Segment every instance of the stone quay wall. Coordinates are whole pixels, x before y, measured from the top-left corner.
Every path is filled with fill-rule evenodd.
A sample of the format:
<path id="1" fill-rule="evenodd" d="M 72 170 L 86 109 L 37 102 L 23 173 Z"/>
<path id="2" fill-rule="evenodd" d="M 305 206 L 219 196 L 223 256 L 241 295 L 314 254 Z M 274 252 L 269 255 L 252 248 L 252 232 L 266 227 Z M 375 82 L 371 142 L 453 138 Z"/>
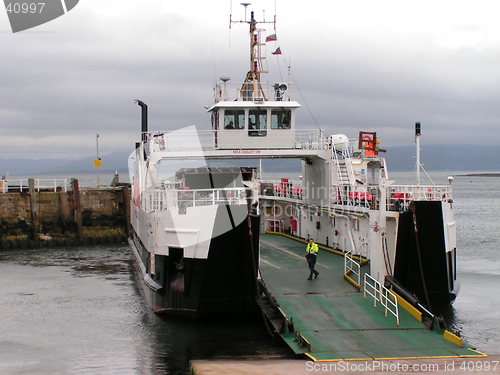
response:
<path id="1" fill-rule="evenodd" d="M 125 242 L 130 233 L 129 216 L 130 209 L 129 202 L 129 186 L 123 186 L 99 188 L 79 187 L 78 180 L 72 180 L 70 188 L 65 192 L 61 188 L 49 190 L 38 190 L 34 188 L 33 180 L 29 180 L 29 189 L 12 189 L 4 193 L 0 192 L 0 249 L 21 248 L 35 248 L 43 246 L 68 246 L 84 244 L 115 243 Z"/>

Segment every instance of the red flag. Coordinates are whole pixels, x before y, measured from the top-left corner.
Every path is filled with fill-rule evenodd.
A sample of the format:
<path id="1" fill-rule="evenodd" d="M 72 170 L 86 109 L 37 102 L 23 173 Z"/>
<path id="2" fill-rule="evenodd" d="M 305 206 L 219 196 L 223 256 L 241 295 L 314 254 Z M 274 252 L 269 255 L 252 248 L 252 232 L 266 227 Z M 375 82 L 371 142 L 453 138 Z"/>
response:
<path id="1" fill-rule="evenodd" d="M 266 42 L 275 41 L 277 40 L 277 38 L 276 34 L 273 34 L 266 37 Z"/>
<path id="2" fill-rule="evenodd" d="M 280 55 L 282 54 L 279 46 L 272 54 L 273 55 Z"/>

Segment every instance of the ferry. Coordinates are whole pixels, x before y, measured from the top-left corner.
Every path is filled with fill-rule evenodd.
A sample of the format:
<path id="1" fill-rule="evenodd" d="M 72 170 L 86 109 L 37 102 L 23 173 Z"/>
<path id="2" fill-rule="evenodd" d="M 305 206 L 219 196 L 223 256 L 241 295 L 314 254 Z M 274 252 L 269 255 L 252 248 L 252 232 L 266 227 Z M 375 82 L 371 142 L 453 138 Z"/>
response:
<path id="1" fill-rule="evenodd" d="M 258 27 L 252 11 L 250 21 L 243 21 L 250 26 L 250 69 L 242 83 L 233 83 L 230 77 L 223 77 L 214 89 L 214 103 L 207 108 L 211 118 L 211 128 L 206 130 L 194 126 L 172 131 L 149 131 L 147 105 L 138 99 L 142 112 L 141 137 L 128 161 L 132 185 L 131 202 L 131 223 L 134 233 L 130 243 L 148 300 L 155 312 L 198 318 L 210 313 L 256 311 L 265 289 L 265 279 L 261 271 L 260 237 L 263 232 L 282 234 L 301 241 L 312 239 L 323 249 L 342 254 L 348 263 L 345 274 L 361 289 L 359 266 L 368 263 L 370 277 L 379 285 L 396 291 L 418 309 L 432 315 L 431 308 L 453 302 L 460 288 L 456 273 L 456 226 L 453 213 L 452 185 L 422 185 L 420 179 L 414 185 L 399 185 L 391 179 L 376 130 L 363 130 L 351 138 L 341 134 L 328 135 L 322 130 L 300 129 L 296 123 L 296 112 L 301 105 L 292 99 L 291 82 L 265 82 L 260 78 L 266 72 L 264 62 L 265 30 Z M 302 163 L 302 177 L 296 180 L 285 177 L 277 181 L 266 181 L 259 175 L 259 159 L 299 159 Z M 418 122 L 414 127 L 418 153 L 421 133 Z"/>

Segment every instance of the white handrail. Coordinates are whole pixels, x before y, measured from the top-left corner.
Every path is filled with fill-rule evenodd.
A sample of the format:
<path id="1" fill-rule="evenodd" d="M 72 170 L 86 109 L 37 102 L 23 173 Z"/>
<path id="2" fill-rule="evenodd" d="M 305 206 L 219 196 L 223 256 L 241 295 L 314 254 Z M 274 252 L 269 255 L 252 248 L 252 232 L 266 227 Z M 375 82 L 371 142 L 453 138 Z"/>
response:
<path id="1" fill-rule="evenodd" d="M 396 317 L 397 322 L 397 326 L 399 326 L 399 311 L 397 301 L 397 296 L 389 290 L 383 286 L 376 280 L 367 273 L 365 273 L 364 278 L 364 297 L 365 299 L 367 294 L 374 298 L 374 308 L 378 300 L 385 309 L 385 315 L 386 317 L 388 312 L 389 312 Z M 372 286 L 369 281 L 373 282 Z"/>
<path id="2" fill-rule="evenodd" d="M 50 189 L 56 192 L 58 187 L 60 185 L 64 192 L 67 192 L 67 179 L 65 178 L 63 179 L 35 179 L 35 189 L 38 193 L 42 189 Z M 23 180 L 27 185 L 29 179 L 9 180 L 0 180 L 0 185 L 2 193 L 8 192 L 9 186 L 13 187 L 14 186 L 19 187 L 19 191 L 22 192 L 24 188 L 23 187 Z"/>
<path id="3" fill-rule="evenodd" d="M 360 268 L 360 264 L 353 259 L 351 250 L 344 255 L 344 276 L 348 277 L 352 280 L 353 279 L 349 276 L 350 272 L 357 276 L 357 284 L 360 288 L 361 287 L 360 280 L 360 274 L 361 276 Z"/>
<path id="4" fill-rule="evenodd" d="M 230 204 L 243 205 L 247 205 L 247 194 L 248 188 L 243 188 L 201 189 L 184 190 L 178 189 L 167 190 L 163 189 L 149 189 L 143 191 L 142 196 L 143 206 L 147 212 L 155 211 L 161 211 L 181 207 L 192 207 L 216 205 L 225 203 Z"/>
<path id="5" fill-rule="evenodd" d="M 198 130 L 194 133 L 192 129 L 186 130 L 181 130 L 172 131 L 158 131 L 151 133 L 141 133 L 149 140 L 154 140 L 158 139 L 158 142 L 150 142 L 153 151 L 159 152 L 180 151 L 208 151 L 217 149 L 216 142 L 216 135 L 225 130 Z M 294 148 L 305 150 L 323 150 L 328 149 L 329 145 L 327 140 L 317 129 L 290 129 L 294 131 Z M 232 144 L 231 150 L 247 150 L 241 146 L 237 146 L 242 137 L 248 129 L 242 129 L 229 132 L 223 136 Z M 272 149 L 276 148 L 276 138 L 261 137 L 258 149 Z M 170 139 L 167 134 L 175 132 L 175 136 Z M 198 141 L 193 143 L 193 135 L 198 136 Z M 268 129 L 265 131 L 282 131 L 280 130 Z M 164 142 L 159 140 L 164 138 Z"/>
<path id="6" fill-rule="evenodd" d="M 64 183 L 64 191 L 67 192 L 67 179 L 36 179 L 35 181 L 35 185 L 38 192 L 41 190 L 39 189 L 48 188 L 52 188 L 53 186 L 53 191 L 56 192 L 57 190 L 57 181 L 63 181 Z M 46 183 L 44 182 L 46 181 L 51 185 L 43 184 L 42 182 Z"/>
<path id="7" fill-rule="evenodd" d="M 346 206 L 354 208 L 364 212 L 374 209 L 379 209 L 379 205 L 385 204 L 387 211 L 406 211 L 412 201 L 443 201 L 448 202 L 453 199 L 452 194 L 451 187 L 447 186 L 427 186 L 395 185 L 388 187 L 386 193 L 387 198 L 385 202 L 379 202 L 379 194 L 371 192 L 378 189 L 368 185 L 362 186 L 336 185 L 331 185 L 329 195 L 327 201 L 331 204 L 323 208 L 327 210 L 335 207 L 342 208 Z M 288 182 L 268 180 L 262 180 L 261 184 L 272 184 L 272 195 L 276 197 L 302 201 L 311 198 L 310 193 L 307 187 L 303 187 L 302 181 L 288 181 Z M 271 195 L 270 191 L 260 196 L 264 198 Z"/>

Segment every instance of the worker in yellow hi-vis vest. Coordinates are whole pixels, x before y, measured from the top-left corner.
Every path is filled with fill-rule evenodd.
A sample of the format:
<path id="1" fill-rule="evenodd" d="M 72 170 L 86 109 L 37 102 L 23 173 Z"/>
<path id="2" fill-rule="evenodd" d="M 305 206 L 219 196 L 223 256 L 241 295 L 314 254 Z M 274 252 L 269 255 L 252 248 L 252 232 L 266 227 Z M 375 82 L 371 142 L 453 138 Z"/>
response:
<path id="1" fill-rule="evenodd" d="M 315 270 L 315 266 L 318 253 L 319 249 L 318 248 L 318 244 L 314 243 L 313 239 L 310 239 L 308 244 L 306 248 L 306 258 L 309 266 L 310 272 L 310 276 L 309 274 L 308 280 L 311 280 L 314 273 L 315 278 L 317 278 L 319 274 L 319 272 Z"/>

